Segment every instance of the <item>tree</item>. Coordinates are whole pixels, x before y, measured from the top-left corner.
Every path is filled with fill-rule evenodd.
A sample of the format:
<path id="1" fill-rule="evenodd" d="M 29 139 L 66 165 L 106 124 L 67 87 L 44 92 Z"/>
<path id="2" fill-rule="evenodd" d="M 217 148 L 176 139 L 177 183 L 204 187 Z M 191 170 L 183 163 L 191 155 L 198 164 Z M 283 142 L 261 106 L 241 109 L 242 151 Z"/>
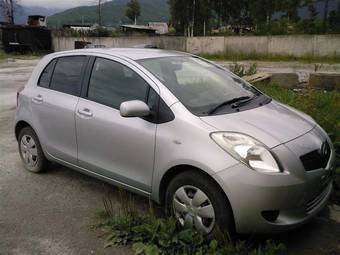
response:
<path id="1" fill-rule="evenodd" d="M 278 8 L 279 10 L 284 12 L 285 13 L 285 17 L 291 22 L 297 22 L 299 19 L 298 10 L 300 6 L 301 8 L 302 2 L 301 0 L 282 0 L 280 1 L 279 2 L 279 6 Z"/>
<path id="2" fill-rule="evenodd" d="M 324 3 L 324 7 L 323 22 L 323 32 L 326 33 L 327 33 L 327 28 L 328 30 L 327 23 L 328 18 L 329 6 L 329 0 L 322 0 Z"/>
<path id="3" fill-rule="evenodd" d="M 6 19 L 9 24 L 14 24 L 14 4 L 13 0 L 0 0 L 0 8 L 4 15 Z"/>
<path id="4" fill-rule="evenodd" d="M 181 33 L 182 34 L 187 35 L 189 29 L 189 25 L 191 21 L 192 15 L 191 8 L 191 0 L 169 0 L 168 2 L 170 9 L 171 18 L 171 22 L 172 26 L 176 29 L 177 33 Z"/>
<path id="5" fill-rule="evenodd" d="M 255 1 L 250 1 L 249 5 L 250 10 L 250 14 L 252 18 L 256 24 L 265 24 L 268 26 L 270 26 L 272 19 L 272 17 L 277 8 L 276 7 L 277 4 L 275 0 L 259 0 Z"/>
<path id="6" fill-rule="evenodd" d="M 134 24 L 137 24 L 137 19 L 140 15 L 140 5 L 138 1 L 139 0 L 130 0 L 130 1 L 127 5 L 126 11 L 125 14 Z"/>
<path id="7" fill-rule="evenodd" d="M 316 6 L 316 4 L 318 0 L 305 0 L 303 4 L 304 7 L 307 7 L 308 12 L 308 16 L 304 19 L 299 22 L 298 25 L 298 31 L 300 31 L 304 33 L 312 34 L 316 34 L 320 32 L 320 23 L 317 17 L 318 16 L 318 12 Z"/>
<path id="8" fill-rule="evenodd" d="M 340 0 L 338 4 L 338 9 L 336 10 L 331 11 L 329 14 L 329 19 L 328 17 L 329 25 L 329 32 L 334 33 L 340 33 Z"/>
<path id="9" fill-rule="evenodd" d="M 190 36 L 199 35 L 204 35 L 206 31 L 210 30 L 210 25 L 212 18 L 212 0 L 169 0 L 168 3 L 170 7 L 171 21 L 172 26 L 176 29 L 177 32 L 186 35 Z"/>

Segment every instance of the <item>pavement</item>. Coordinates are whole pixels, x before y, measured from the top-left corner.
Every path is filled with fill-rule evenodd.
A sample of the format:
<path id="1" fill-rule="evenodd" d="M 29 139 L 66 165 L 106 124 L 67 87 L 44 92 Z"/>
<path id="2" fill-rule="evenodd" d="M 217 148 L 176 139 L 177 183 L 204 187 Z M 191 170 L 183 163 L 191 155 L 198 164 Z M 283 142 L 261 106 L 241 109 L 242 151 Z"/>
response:
<path id="1" fill-rule="evenodd" d="M 103 197 L 112 199 L 115 210 L 120 205 L 119 192 L 115 187 L 57 164 L 52 164 L 49 170 L 41 174 L 33 174 L 24 170 L 17 151 L 17 144 L 13 132 L 13 122 L 16 105 L 16 90 L 25 84 L 38 60 L 26 61 L 6 62 L 0 63 L 0 255 L 63 254 L 67 255 L 82 254 L 109 254 L 116 255 L 132 254 L 128 248 L 104 248 L 104 239 L 99 236 L 103 233 L 91 227 L 96 223 L 95 215 L 98 210 L 103 208 Z M 306 255 L 325 254 L 340 254 L 340 208 L 334 205 L 330 205 L 317 217 L 309 223 L 295 231 L 274 236 L 258 237 L 241 237 L 246 240 L 258 240 L 269 238 L 282 242 L 287 246 L 289 253 Z M 148 207 L 148 200 L 136 195 L 132 195 L 138 209 L 142 211 Z"/>

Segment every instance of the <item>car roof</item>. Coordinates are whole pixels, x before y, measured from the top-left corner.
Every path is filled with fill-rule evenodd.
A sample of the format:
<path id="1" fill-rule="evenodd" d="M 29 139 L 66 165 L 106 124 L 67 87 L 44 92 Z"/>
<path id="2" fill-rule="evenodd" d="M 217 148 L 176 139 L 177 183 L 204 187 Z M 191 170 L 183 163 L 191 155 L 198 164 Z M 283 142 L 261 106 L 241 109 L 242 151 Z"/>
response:
<path id="1" fill-rule="evenodd" d="M 118 57 L 123 57 L 128 58 L 133 60 L 137 60 L 155 58 L 165 57 L 178 56 L 190 56 L 190 54 L 183 52 L 167 50 L 156 49 L 142 48 L 91 48 L 89 49 L 85 49 L 75 50 L 60 52 L 57 53 L 58 55 L 64 53 L 80 53 L 84 54 L 89 53 L 106 54 Z"/>

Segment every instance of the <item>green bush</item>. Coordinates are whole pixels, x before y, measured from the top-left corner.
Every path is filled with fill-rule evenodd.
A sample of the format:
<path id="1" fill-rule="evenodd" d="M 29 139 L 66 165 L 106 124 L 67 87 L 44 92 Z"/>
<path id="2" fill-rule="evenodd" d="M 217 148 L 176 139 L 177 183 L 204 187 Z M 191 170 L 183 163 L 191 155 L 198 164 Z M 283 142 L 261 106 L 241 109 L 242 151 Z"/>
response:
<path id="1" fill-rule="evenodd" d="M 229 239 L 222 236 L 218 240 L 209 240 L 204 236 L 192 229 L 180 229 L 177 227 L 176 220 L 172 218 L 164 218 L 156 217 L 152 211 L 149 213 L 141 213 L 134 209 L 135 207 L 133 201 L 125 198 L 121 202 L 118 215 L 113 212 L 112 202 L 104 201 L 105 210 L 101 211 L 98 215 L 99 222 L 98 226 L 104 231 L 106 236 L 105 247 L 116 246 L 130 246 L 135 254 L 144 254 L 149 255 L 158 254 L 171 255 L 175 254 L 194 255 L 204 255 L 208 254 L 225 255 L 270 255 L 283 254 L 285 247 L 281 244 L 276 244 L 272 241 L 268 241 L 263 245 L 256 247 L 252 247 L 243 242 L 239 242 L 234 245 L 227 241 Z"/>

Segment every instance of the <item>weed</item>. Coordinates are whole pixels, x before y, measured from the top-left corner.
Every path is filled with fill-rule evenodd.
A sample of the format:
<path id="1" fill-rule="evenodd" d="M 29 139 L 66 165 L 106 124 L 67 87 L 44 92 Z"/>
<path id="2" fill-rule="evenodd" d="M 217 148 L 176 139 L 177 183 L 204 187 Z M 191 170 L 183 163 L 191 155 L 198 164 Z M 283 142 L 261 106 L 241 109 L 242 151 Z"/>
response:
<path id="1" fill-rule="evenodd" d="M 22 54 L 14 52 L 15 53 L 7 53 L 1 50 L 0 51 L 0 62 L 5 60 L 8 59 L 23 59 L 27 60 L 40 58 L 41 57 L 45 54 L 42 53 L 30 53 Z"/>
<path id="2" fill-rule="evenodd" d="M 244 65 L 236 63 L 235 62 L 232 66 L 231 64 L 230 71 L 232 72 L 238 76 L 241 77 L 253 75 L 257 73 L 257 67 L 256 63 L 254 63 L 247 69 Z"/>
<path id="3" fill-rule="evenodd" d="M 133 200 L 121 197 L 122 201 L 119 213 L 115 214 L 110 205 L 113 204 L 105 199 L 104 207 L 106 209 L 100 213 L 98 218 L 100 222 L 98 225 L 106 234 L 105 247 L 116 246 L 131 246 L 135 254 L 163 254 L 167 255 L 178 254 L 196 255 L 211 254 L 218 254 L 232 255 L 236 254 L 243 255 L 269 255 L 282 254 L 286 248 L 281 244 L 276 244 L 270 240 L 262 246 L 254 247 L 248 245 L 244 242 L 239 242 L 234 245 L 222 239 L 216 240 L 210 240 L 192 229 L 181 229 L 177 227 L 176 220 L 172 218 L 164 218 L 156 217 L 154 213 L 140 213 L 135 208 Z"/>
<path id="4" fill-rule="evenodd" d="M 234 62 L 247 60 L 252 61 L 272 61 L 276 62 L 285 61 L 297 61 L 307 63 L 327 63 L 331 64 L 340 63 L 340 55 L 318 56 L 310 55 L 310 54 L 302 56 L 285 55 L 279 54 L 260 53 L 256 52 L 251 52 L 247 53 L 230 51 L 220 53 L 214 54 L 202 54 L 199 56 L 212 60 L 217 60 L 234 61 Z"/>

